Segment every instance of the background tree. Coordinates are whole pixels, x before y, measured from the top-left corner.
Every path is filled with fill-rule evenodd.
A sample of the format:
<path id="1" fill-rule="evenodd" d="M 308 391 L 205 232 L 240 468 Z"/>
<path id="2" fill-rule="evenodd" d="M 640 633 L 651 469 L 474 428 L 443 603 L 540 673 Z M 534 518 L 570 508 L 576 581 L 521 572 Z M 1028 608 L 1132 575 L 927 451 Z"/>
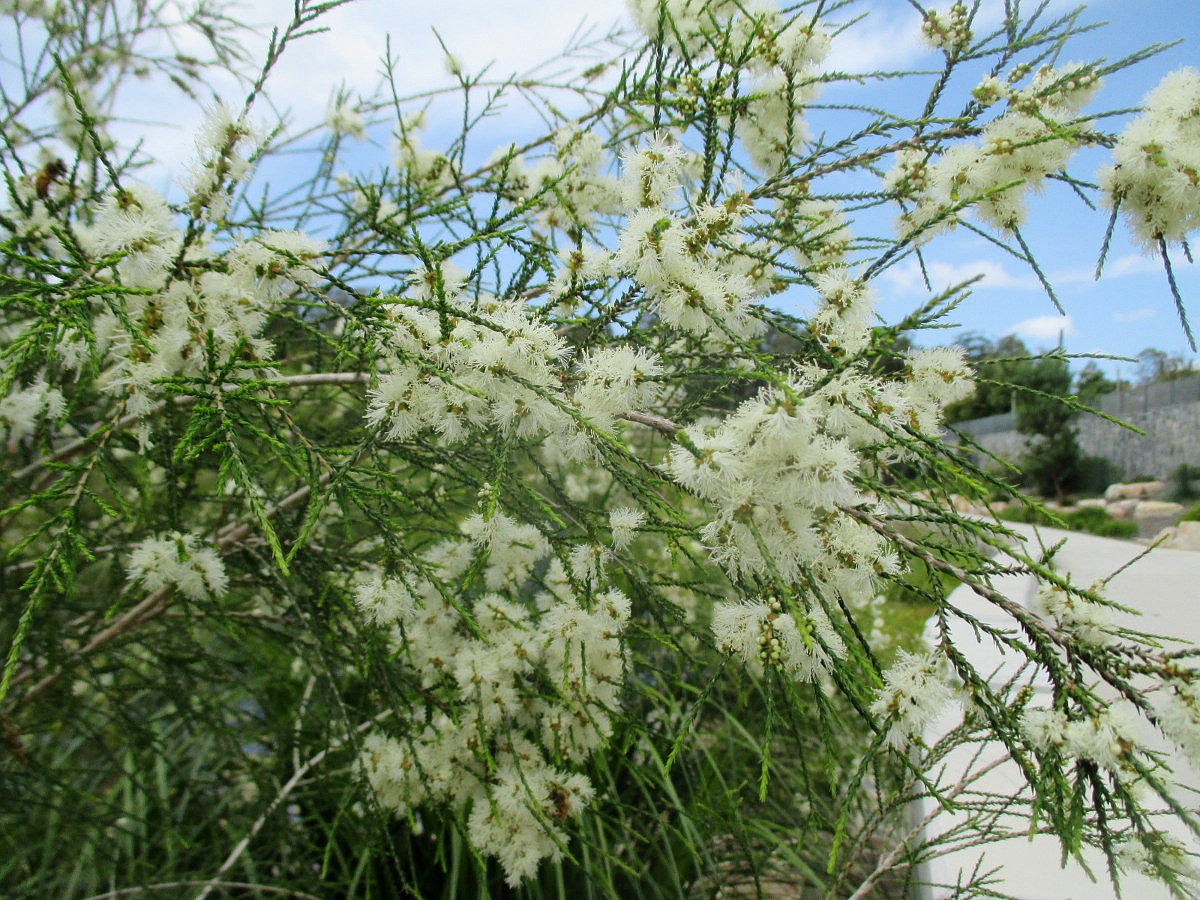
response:
<path id="1" fill-rule="evenodd" d="M 1035 362 L 1033 354 L 1021 339 L 1012 334 L 994 340 L 978 334 L 968 333 L 959 342 L 965 352 L 968 363 L 976 373 L 976 389 L 972 395 L 949 406 L 946 412 L 947 422 L 951 424 L 978 418 L 1012 412 L 1014 408 L 1014 385 L 1023 385 L 1028 381 L 1030 368 Z"/>
<path id="2" fill-rule="evenodd" d="M 1021 381 L 1014 397 L 1014 429 L 1027 436 L 1025 453 L 1021 456 L 1020 465 L 1028 484 L 1042 496 L 1053 497 L 1060 503 L 1064 500 L 1066 492 L 1077 487 L 1083 456 L 1073 422 L 1078 413 L 1077 408 L 1065 401 L 1072 395 L 1072 378 L 1068 362 L 1064 359 L 1048 357 L 1026 361 L 1020 373 Z"/>
<path id="3" fill-rule="evenodd" d="M 1094 407 L 1104 395 L 1116 391 L 1121 384 L 1107 377 L 1099 366 L 1093 362 L 1088 362 L 1075 377 L 1075 393 L 1081 403 Z"/>
<path id="4" fill-rule="evenodd" d="M 1191 377 L 1197 373 L 1194 363 L 1182 354 L 1169 354 L 1156 348 L 1146 348 L 1138 354 L 1137 378 L 1139 386 Z"/>

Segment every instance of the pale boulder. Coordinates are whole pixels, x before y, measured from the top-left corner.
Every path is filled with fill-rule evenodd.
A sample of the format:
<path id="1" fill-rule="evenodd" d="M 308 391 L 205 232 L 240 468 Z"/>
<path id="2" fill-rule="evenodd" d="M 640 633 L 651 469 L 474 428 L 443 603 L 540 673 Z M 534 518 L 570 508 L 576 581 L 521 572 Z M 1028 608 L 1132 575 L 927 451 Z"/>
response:
<path id="1" fill-rule="evenodd" d="M 1134 499 L 1120 500 L 1107 504 L 1106 510 L 1111 517 L 1119 519 L 1130 519 L 1133 515 L 1134 511 L 1141 501 Z"/>
<path id="2" fill-rule="evenodd" d="M 1173 527 L 1164 529 L 1155 538 L 1155 542 L 1162 540 L 1158 547 L 1181 550 L 1200 551 L 1200 521 L 1183 521 Z"/>
<path id="3" fill-rule="evenodd" d="M 1138 503 L 1133 512 L 1133 519 L 1137 522 L 1140 535 L 1145 536 L 1156 533 L 1163 528 L 1174 524 L 1184 512 L 1184 508 L 1181 504 L 1162 501 L 1146 500 Z"/>
<path id="4" fill-rule="evenodd" d="M 1131 499 L 1144 500 L 1161 494 L 1167 487 L 1164 481 L 1143 481 L 1145 482 L 1121 483 L 1111 485 L 1106 489 L 1104 497 L 1109 503 Z"/>

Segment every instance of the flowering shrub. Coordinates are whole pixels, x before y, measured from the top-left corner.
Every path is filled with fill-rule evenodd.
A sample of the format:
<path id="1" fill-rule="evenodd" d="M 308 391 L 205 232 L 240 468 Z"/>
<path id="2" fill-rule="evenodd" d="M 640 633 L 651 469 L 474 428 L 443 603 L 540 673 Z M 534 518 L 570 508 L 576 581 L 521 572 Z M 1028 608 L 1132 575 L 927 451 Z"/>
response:
<path id="1" fill-rule="evenodd" d="M 1115 163 L 1094 190 L 1163 261 L 1196 225 L 1197 73 L 1172 73 L 1119 138 L 1085 110 L 1114 65 L 1044 62 L 1075 31 L 1074 19 L 1030 19 L 981 37 L 967 6 L 926 15 L 925 37 L 946 61 L 924 116 L 885 118 L 852 103 L 843 136 L 810 125 L 822 87 L 851 79 L 821 67 L 847 9 L 795 11 L 716 0 L 633 0 L 634 36 L 611 34 L 574 50 L 601 58 L 569 84 L 486 80 L 451 65 L 464 130 L 444 146 L 429 132 L 422 97 L 404 98 L 390 79 L 376 96 L 335 95 L 319 129 L 294 135 L 262 117 L 274 62 L 333 5 L 300 1 L 240 106 L 210 103 L 185 176 L 165 195 L 138 178 L 145 159 L 110 136 L 125 73 L 166 76 L 191 96 L 208 68 L 239 66 L 237 23 L 206 6 L 180 21 L 121 4 L 17 4 L 10 28 L 42 47 L 4 113 L 6 196 L 0 219 L 0 415 L 4 618 L 5 829 L 0 879 L 16 895 L 65 895 L 146 888 L 360 895 L 529 891 L 667 895 L 779 883 L 838 896 L 897 890 L 940 845 L 905 821 L 908 801 L 953 801 L 927 774 L 954 746 L 995 741 L 1019 766 L 1028 790 L 1006 803 L 1047 824 L 1070 856 L 1090 844 L 1108 855 L 1111 877 L 1145 869 L 1179 888 L 1187 859 L 1149 812 L 1163 802 L 1184 818 L 1165 761 L 1139 735 L 1152 728 L 1198 758 L 1200 674 L 1180 655 L 1115 624 L 1101 588 L 1081 589 L 994 519 L 961 516 L 947 498 L 1005 490 L 941 436 L 942 409 L 974 389 L 960 349 L 892 350 L 899 336 L 937 324 L 966 288 L 951 289 L 891 326 L 875 315 L 877 277 L 948 230 L 975 227 L 1036 265 L 1021 235 L 1031 192 L 1065 173 L 1079 147 L 1112 145 Z M 970 587 L 999 617 L 983 621 L 951 602 L 940 581 L 925 591 L 936 617 L 930 647 L 894 646 L 878 596 L 915 564 Z M 497 150 L 477 147 L 479 115 L 513 94 L 530 102 L 552 127 Z M 1023 675 L 1000 685 L 976 669 L 951 637 L 962 621 L 1019 657 Z M 961 114 L 936 116 L 950 71 L 986 71 Z M 209 59 L 139 49 L 184 28 L 208 41 Z M 1032 609 L 1009 601 L 991 582 L 1019 571 L 1043 584 Z M 352 141 L 392 132 L 393 154 L 352 170 Z M 856 209 L 890 210 L 896 233 L 885 239 L 855 234 Z M 1031 704 L 1032 676 L 1050 683 L 1050 706 Z M 783 293 L 808 305 L 799 317 L 778 311 Z"/>

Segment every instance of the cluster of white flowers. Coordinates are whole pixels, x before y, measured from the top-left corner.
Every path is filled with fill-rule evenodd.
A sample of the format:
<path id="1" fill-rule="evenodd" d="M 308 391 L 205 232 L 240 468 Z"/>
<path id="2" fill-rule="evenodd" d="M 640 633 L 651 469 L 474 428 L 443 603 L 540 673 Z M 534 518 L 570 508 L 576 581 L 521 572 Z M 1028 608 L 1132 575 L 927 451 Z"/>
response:
<path id="1" fill-rule="evenodd" d="M 690 223 L 659 206 L 642 206 L 631 213 L 618 238 L 618 246 L 611 263 L 614 271 L 631 277 L 645 290 L 647 298 L 654 302 L 656 311 L 666 324 L 695 335 L 722 334 L 739 337 L 752 337 L 762 331 L 761 322 L 750 313 L 757 286 L 746 270 L 730 264 L 729 252 L 713 252 L 712 241 L 739 230 L 745 210 L 744 198 L 736 194 L 723 204 L 701 206 Z M 639 166 L 627 181 L 639 192 L 645 179 Z"/>
<path id="2" fill-rule="evenodd" d="M 1087 760 L 1115 772 L 1123 770 L 1123 763 L 1138 741 L 1138 713 L 1129 701 L 1121 701 L 1101 709 L 1090 715 L 1071 715 L 1059 708 L 1035 708 L 1024 711 L 1021 718 L 1021 726 L 1029 742 L 1042 751 L 1054 747 L 1066 757 Z"/>
<path id="3" fill-rule="evenodd" d="M 744 85 L 746 100 L 737 120 L 736 132 L 748 156 L 761 171 L 768 173 L 778 172 L 801 147 L 808 134 L 802 118 L 803 108 L 814 101 L 821 85 L 816 66 L 829 53 L 829 36 L 809 16 L 786 13 L 773 4 L 743 4 L 727 0 L 700 2 L 696 0 L 628 0 L 634 22 L 651 38 L 662 39 L 667 46 L 696 65 L 710 58 L 735 67 L 750 77 Z"/>
<path id="4" fill-rule="evenodd" d="M 1193 768 L 1200 772 L 1200 681 L 1195 678 L 1187 680 L 1174 678 L 1166 681 L 1153 696 L 1153 707 L 1157 724 L 1161 731 L 1184 751 Z"/>
<path id="5" fill-rule="evenodd" d="M 945 658 L 936 653 L 916 654 L 900 650 L 894 663 L 884 672 L 885 686 L 870 708 L 871 712 L 882 719 L 891 719 L 891 726 L 886 736 L 887 745 L 901 750 L 915 740 L 919 739 L 924 731 L 954 699 L 954 691 L 943 673 Z"/>
<path id="6" fill-rule="evenodd" d="M 536 207 L 535 224 L 546 231 L 560 230 L 570 234 L 581 234 L 596 226 L 598 216 L 613 214 L 621 210 L 621 193 L 617 180 L 603 171 L 611 158 L 601 137 L 593 131 L 564 126 L 554 134 L 554 153 L 544 156 L 527 166 L 519 156 L 512 157 L 507 164 L 507 177 L 518 196 L 528 202 L 539 196 L 543 198 Z"/>
<path id="7" fill-rule="evenodd" d="M 168 275 L 182 248 L 183 239 L 171 210 L 163 196 L 143 185 L 131 182 L 124 189 L 110 192 L 96 208 L 92 227 L 79 230 L 80 244 L 94 256 L 103 258 L 113 255 L 121 256 L 115 268 L 124 286 L 158 291 L 164 287 Z"/>
<path id="8" fill-rule="evenodd" d="M 501 512 L 496 512 L 486 519 L 479 513 L 473 514 L 462 523 L 461 530 L 473 543 L 487 551 L 487 563 L 484 573 L 485 583 L 490 590 L 498 590 L 508 587 L 518 587 L 530 577 L 536 564 L 550 553 L 550 545 L 538 529 L 531 524 L 517 522 Z"/>
<path id="9" fill-rule="evenodd" d="M 701 531 L 713 554 L 735 576 L 763 575 L 773 570 L 789 581 L 799 581 L 804 566 L 824 563 L 829 572 L 850 572 L 860 562 L 882 559 L 885 565 L 895 565 L 877 534 L 851 520 L 841 524 L 840 505 L 857 503 L 861 498 L 849 479 L 858 462 L 847 442 L 824 433 L 815 414 L 817 404 L 794 399 L 775 389 L 765 389 L 720 423 L 706 428 L 690 427 L 685 433 L 700 455 L 682 445 L 673 446 L 666 466 L 673 478 L 696 495 L 714 504 L 718 515 Z M 835 561 L 844 556 L 852 557 L 843 567 Z"/>
<path id="10" fill-rule="evenodd" d="M 932 48 L 942 50 L 949 55 L 956 55 L 966 50 L 970 45 L 972 38 L 968 8 L 961 0 L 957 0 L 945 15 L 935 10 L 926 10 L 922 26 L 922 37 Z"/>
<path id="11" fill-rule="evenodd" d="M 641 527 L 645 520 L 645 514 L 640 510 L 627 507 L 617 507 L 609 512 L 609 522 L 611 538 L 614 549 L 623 550 L 630 544 L 637 530 Z"/>
<path id="12" fill-rule="evenodd" d="M 415 276 L 411 293 L 420 306 L 397 302 L 383 306 L 385 355 L 377 385 L 371 390 L 366 420 L 384 432 L 389 440 L 404 440 L 425 429 L 433 429 L 451 443 L 464 439 L 472 428 L 501 427 L 524 439 L 549 434 L 568 458 L 577 460 L 590 455 L 589 432 L 578 424 L 585 419 L 592 428 L 611 431 L 619 414 L 646 408 L 657 394 L 662 365 L 650 352 L 615 347 L 596 350 L 580 359 L 577 373 L 569 369 L 569 347 L 556 331 L 521 301 L 501 301 L 483 293 L 472 301 L 463 294 L 465 273 L 451 264 Z M 433 303 L 435 296 L 445 301 L 440 305 Z"/>
<path id="13" fill-rule="evenodd" d="M 1111 640 L 1112 615 L 1108 607 L 1052 584 L 1041 584 L 1035 596 L 1032 608 L 1042 615 L 1053 619 L 1057 626 L 1084 643 L 1095 645 L 1103 645 Z M 1093 593 L 1097 592 L 1098 588 L 1093 588 Z"/>
<path id="14" fill-rule="evenodd" d="M 472 304 L 456 292 L 455 278 L 442 275 L 431 282 L 449 304 L 439 311 L 397 302 L 383 307 L 386 355 L 381 362 L 382 372 L 368 399 L 367 422 L 381 429 L 389 440 L 404 440 L 430 427 L 452 443 L 464 439 L 471 428 L 494 426 L 514 428 L 520 437 L 567 429 L 570 417 L 553 401 L 561 392 L 560 373 L 569 350 L 553 328 L 531 315 L 522 302 L 482 297 Z M 418 303 L 427 289 L 416 286 Z"/>
<path id="15" fill-rule="evenodd" d="M 1150 851 L 1152 846 L 1159 860 L 1178 876 L 1186 881 L 1200 881 L 1200 870 L 1193 861 L 1193 854 L 1175 837 L 1166 831 L 1154 831 L 1139 836 L 1132 834 L 1117 845 L 1115 857 L 1122 871 L 1142 874 L 1152 878 L 1161 879 L 1163 874 L 1156 867 Z"/>
<path id="16" fill-rule="evenodd" d="M 223 562 L 216 550 L 196 534 L 174 532 L 164 537 L 148 539 L 136 547 L 128 556 L 126 566 L 129 580 L 150 592 L 173 584 L 188 599 L 201 600 L 208 596 L 221 597 L 227 589 L 228 581 Z"/>
<path id="17" fill-rule="evenodd" d="M 437 580 L 416 574 L 393 578 L 377 573 L 365 576 L 356 588 L 355 601 L 372 620 L 389 630 L 400 665 L 410 668 L 443 712 L 427 718 L 423 712 L 408 719 L 406 736 L 399 739 L 374 734 L 365 741 L 364 765 L 381 805 L 402 814 L 423 803 L 446 803 L 468 813 L 468 836 L 477 850 L 498 858 L 511 885 L 533 874 L 542 859 L 559 857 L 564 840 L 560 825 L 581 812 L 593 794 L 587 778 L 551 762 L 581 763 L 610 736 L 626 664 L 620 636 L 630 616 L 630 602 L 616 589 L 594 594 L 585 609 L 557 557 L 550 559 L 541 578 L 542 590 L 525 601 L 530 580 L 551 550 L 536 528 L 497 513 L 487 520 L 475 515 L 462 525 L 467 540 L 448 541 L 425 553 L 424 560 Z M 490 592 L 470 602 L 452 587 L 480 551 L 487 554 L 485 577 Z"/>
<path id="18" fill-rule="evenodd" d="M 1007 109 L 985 126 L 978 142 L 958 142 L 934 159 L 926 149 L 912 148 L 897 152 L 895 164 L 883 179 L 886 190 L 913 204 L 901 214 L 897 228 L 904 234 L 919 234 L 922 240 L 957 223 L 964 209 L 972 206 L 981 220 L 997 229 L 1012 230 L 1022 225 L 1027 215 L 1026 191 L 1040 189 L 1046 177 L 1063 169 L 1071 156 L 1089 134 L 1090 124 L 1078 119 L 1078 113 L 1099 87 L 1099 78 L 1091 68 L 1073 63 L 1058 69 L 1040 68 L 1026 88 L 1015 86 L 1025 76 L 1025 69 L 1014 70 L 1006 84 L 990 76 L 976 91 L 987 100 L 1007 99 Z"/>
<path id="19" fill-rule="evenodd" d="M 854 356 L 862 352 L 870 343 L 870 329 L 874 312 L 874 299 L 867 284 L 856 278 L 846 266 L 834 266 L 814 275 L 812 281 L 820 296 L 820 304 L 810 318 L 810 330 L 836 353 Z"/>
<path id="20" fill-rule="evenodd" d="M 361 114 L 349 98 L 342 97 L 329 104 L 325 117 L 325 126 L 332 134 L 349 136 L 357 140 L 363 140 L 366 136 L 364 121 Z"/>
<path id="21" fill-rule="evenodd" d="M 34 432 L 39 419 L 58 420 L 65 412 L 65 400 L 60 390 L 50 386 L 39 376 L 34 382 L 23 388 L 14 390 L 0 399 L 0 444 L 15 444 Z"/>
<path id="22" fill-rule="evenodd" d="M 1101 170 L 1098 180 L 1110 205 L 1118 203 L 1138 240 L 1155 248 L 1160 240 L 1179 243 L 1200 224 L 1200 72 L 1188 66 L 1169 74 L 1144 100 L 1145 112 L 1133 120 L 1122 133 L 1113 149 L 1114 165 Z"/>
<path id="23" fill-rule="evenodd" d="M 580 380 L 572 395 L 572 402 L 594 426 L 610 432 L 613 428 L 615 418 L 625 412 L 650 408 L 659 393 L 659 384 L 652 379 L 664 373 L 663 366 L 655 355 L 645 350 L 621 346 L 611 346 L 592 351 L 583 357 L 579 362 Z"/>
<path id="24" fill-rule="evenodd" d="M 677 482 L 716 507 L 716 517 L 701 530 L 715 557 L 736 577 L 775 574 L 794 584 L 816 575 L 833 595 L 848 599 L 864 591 L 875 594 L 871 581 L 874 574 L 897 571 L 898 560 L 883 538 L 840 508 L 868 503 L 853 481 L 860 468 L 859 450 L 888 443 L 886 431 L 936 430 L 944 405 L 971 392 L 972 386 L 961 351 L 922 350 L 912 356 L 904 380 L 879 379 L 850 366 L 832 377 L 821 367 L 798 367 L 794 376 L 781 386 L 765 388 L 721 421 L 686 428 L 687 443 L 673 446 L 665 467 Z M 865 345 L 869 305 L 861 285 L 841 272 L 820 275 L 828 296 L 811 321 L 811 330 L 833 346 L 855 354 Z"/>
<path id="25" fill-rule="evenodd" d="M 772 597 L 762 601 L 720 604 L 714 609 L 712 628 L 718 648 L 740 657 L 753 672 L 761 675 L 767 665 L 782 670 L 800 681 L 816 681 L 832 667 L 831 657 L 842 657 L 845 653 L 845 644 L 830 622 L 824 611 L 816 604 L 794 616 L 784 612 L 779 598 Z"/>
<path id="26" fill-rule="evenodd" d="M 209 109 L 195 141 L 196 156 L 189 166 L 189 175 L 184 186 L 189 196 L 188 207 L 194 217 L 212 222 L 220 222 L 228 212 L 231 195 L 236 185 L 248 176 L 251 168 L 250 158 L 258 152 L 262 136 L 259 129 L 248 122 L 244 114 L 236 116 L 225 104 L 218 103 Z"/>
<path id="27" fill-rule="evenodd" d="M 113 192 L 100 205 L 92 227 L 79 229 L 79 245 L 106 263 L 116 256 L 115 276 L 124 287 L 140 289 L 121 294 L 123 309 L 106 308 L 94 318 L 91 346 L 85 336 L 69 329 L 57 349 L 63 361 L 79 370 L 94 355 L 106 364 L 100 382 L 106 389 L 125 397 L 127 411 L 137 414 L 147 413 L 159 391 L 156 381 L 174 376 L 201 374 L 212 360 L 221 365 L 236 357 L 264 365 L 274 356 L 271 343 L 261 335 L 270 315 L 296 286 L 314 283 L 317 277 L 315 266 L 324 249 L 321 243 L 298 232 L 260 232 L 252 239 L 236 243 L 222 255 L 201 247 L 185 259 L 178 259 L 183 239 L 164 199 L 145 186 L 131 185 Z M 148 431 L 142 430 L 141 439 L 148 442 Z"/>
<path id="28" fill-rule="evenodd" d="M 454 177 L 453 163 L 444 153 L 424 148 L 418 134 L 427 122 L 423 112 L 402 117 L 394 146 L 394 156 L 397 169 L 415 183 L 425 187 L 441 187 L 453 183 Z"/>

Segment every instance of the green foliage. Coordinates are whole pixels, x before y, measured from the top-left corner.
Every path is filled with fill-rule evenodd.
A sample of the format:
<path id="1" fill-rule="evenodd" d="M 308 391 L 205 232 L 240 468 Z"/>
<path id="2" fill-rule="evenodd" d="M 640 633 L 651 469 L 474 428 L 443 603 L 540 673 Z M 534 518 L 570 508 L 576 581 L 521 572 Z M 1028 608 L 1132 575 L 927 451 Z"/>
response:
<path id="1" fill-rule="evenodd" d="M 1076 377 L 1075 393 L 1081 403 L 1093 407 L 1097 405 L 1101 397 L 1118 389 L 1118 383 L 1108 378 L 1095 362 L 1090 362 L 1083 367 Z"/>
<path id="2" fill-rule="evenodd" d="M 1101 497 L 1109 485 L 1124 481 L 1123 471 L 1119 466 L 1105 457 L 1084 455 L 1078 463 L 1078 476 L 1073 488 L 1082 497 Z"/>
<path id="3" fill-rule="evenodd" d="M 1024 193 L 1049 176 L 1095 191 L 1064 170 L 1070 151 L 1118 139 L 1072 104 L 1098 82 L 1152 53 L 1065 70 L 1043 69 L 1085 25 L 1008 3 L 1004 27 L 971 32 L 975 9 L 925 17 L 946 65 L 911 112 L 875 109 L 874 83 L 928 73 L 840 73 L 816 65 L 857 11 L 838 3 L 773 11 L 750 4 L 636 4 L 643 35 L 584 33 L 548 68 L 500 81 L 455 68 L 447 88 L 406 96 L 387 46 L 380 84 L 366 97 L 336 93 L 325 125 L 293 132 L 280 118 L 256 130 L 278 58 L 341 3 L 298 1 L 257 62 L 240 49 L 250 36 L 223 4 L 202 4 L 176 22 L 174 5 L 80 2 L 20 5 L 20 78 L 5 84 L 0 225 L 0 647 L 0 896 L 105 898 L 126 896 L 465 897 L 906 896 L 934 855 L 999 838 L 998 808 L 1057 836 L 1066 859 L 1098 846 L 1119 881 L 1118 846 L 1148 847 L 1149 865 L 1170 884 L 1156 806 L 1178 804 L 1152 751 L 1130 743 L 1109 760 L 1037 740 L 1026 724 L 1031 688 L 993 681 L 958 646 L 963 627 L 1010 653 L 1079 730 L 1102 727 L 1114 694 L 1147 711 L 1129 672 L 1159 680 L 1159 696 L 1200 681 L 1179 654 L 1120 629 L 1109 644 L 1078 638 L 1069 614 L 1101 603 L 994 520 L 958 510 L 1008 487 L 939 436 L 946 402 L 957 420 L 1011 409 L 1034 442 L 1027 477 L 1060 494 L 1077 463 L 1065 357 L 1032 354 L 1015 338 L 969 341 L 976 396 L 955 351 L 916 347 L 965 298 L 966 284 L 934 295 L 894 323 L 878 323 L 870 289 L 891 266 L 924 258 L 941 229 L 982 229 L 1051 287 L 1019 229 Z M 214 70 L 236 80 L 239 107 L 210 109 L 181 191 L 164 197 L 137 180 L 151 160 L 109 136 L 125 76 L 157 73 L 187 101 L 209 95 Z M 985 747 L 1009 759 L 1019 786 L 943 782 L 946 760 Z M 1052 588 L 1071 602 L 1036 614 L 997 592 L 1013 574 Z M 991 70 L 1008 77 L 1005 112 L 947 89 Z M 856 234 L 851 215 L 902 212 L 896 235 Z M 537 125 L 495 154 L 485 140 L 500 117 Z M 436 112 L 459 129 L 435 149 L 420 144 L 421 119 Z M 960 815 L 948 833 L 913 826 L 919 802 Z M 982 620 L 948 599 L 963 584 L 995 617 Z M 397 141 L 364 169 L 351 140 Z M 928 173 L 971 154 L 940 198 Z M 964 874 L 963 893 L 995 893 L 979 872 Z M 971 186 L 984 155 L 1004 178 Z M 1071 513 L 1066 520 L 1099 531 L 1122 525 Z M 816 103 L 822 84 L 846 88 L 848 99 Z M 944 709 L 957 718 L 948 733 L 927 732 Z M 1018 140 L 989 140 L 1003 119 Z"/>
<path id="4" fill-rule="evenodd" d="M 1104 510 L 1098 507 L 1085 507 L 1071 510 L 1050 512 L 1044 509 L 1020 505 L 1013 505 L 1004 509 L 1000 515 L 1004 520 L 1050 527 L 1064 527 L 1070 530 L 1080 531 L 1103 537 L 1130 539 L 1136 537 L 1138 532 L 1138 525 L 1130 520 L 1114 519 Z"/>
<path id="5" fill-rule="evenodd" d="M 1177 502 L 1183 502 L 1195 499 L 1200 496 L 1200 487 L 1197 483 L 1200 479 L 1200 466 L 1184 463 L 1178 466 L 1172 473 L 1170 479 L 1173 499 Z"/>
<path id="6" fill-rule="evenodd" d="M 1013 411 L 1017 387 L 1028 385 L 1032 360 L 1029 350 L 1021 339 L 1011 334 L 994 341 L 978 334 L 967 334 L 960 340 L 968 362 L 976 372 L 976 390 L 970 397 L 948 405 L 946 411 L 946 421 L 950 424 Z"/>

